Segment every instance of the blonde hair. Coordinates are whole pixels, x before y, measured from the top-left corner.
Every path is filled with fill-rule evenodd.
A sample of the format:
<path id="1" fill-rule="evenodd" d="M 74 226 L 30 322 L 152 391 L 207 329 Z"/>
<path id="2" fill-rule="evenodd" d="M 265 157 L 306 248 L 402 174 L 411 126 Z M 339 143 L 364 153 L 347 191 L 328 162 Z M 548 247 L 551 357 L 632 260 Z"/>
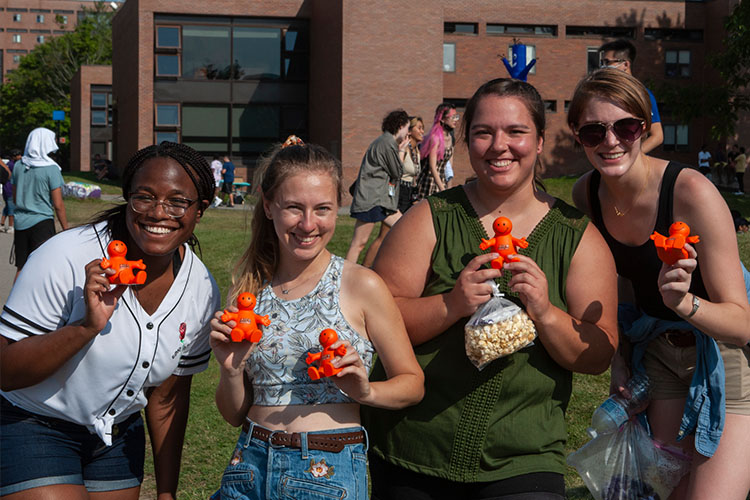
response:
<path id="1" fill-rule="evenodd" d="M 582 114 L 590 99 L 596 97 L 610 101 L 622 109 L 645 122 L 645 131 L 649 131 L 651 126 L 651 102 L 646 88 L 639 80 L 623 71 L 610 68 L 604 68 L 593 72 L 582 79 L 577 86 L 570 104 L 567 118 L 570 126 L 575 130 Z"/>
<path id="2" fill-rule="evenodd" d="M 257 295 L 272 279 L 278 265 L 279 244 L 273 222 L 266 217 L 262 200 L 273 200 L 278 188 L 289 178 L 300 173 L 321 172 L 329 174 L 336 187 L 337 203 L 341 205 L 343 177 L 341 164 L 333 155 L 320 146 L 313 144 L 298 145 L 283 147 L 280 143 L 261 161 L 257 172 L 255 185 L 259 185 L 261 197 L 255 205 L 251 228 L 251 240 L 246 250 L 235 266 L 228 299 L 231 305 L 240 293 L 249 292 Z"/>

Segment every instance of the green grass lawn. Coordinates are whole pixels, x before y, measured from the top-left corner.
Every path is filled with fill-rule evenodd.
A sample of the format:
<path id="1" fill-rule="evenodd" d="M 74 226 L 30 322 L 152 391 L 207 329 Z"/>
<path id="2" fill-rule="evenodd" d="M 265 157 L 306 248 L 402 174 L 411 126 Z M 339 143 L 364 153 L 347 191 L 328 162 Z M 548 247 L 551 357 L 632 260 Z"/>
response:
<path id="1" fill-rule="evenodd" d="M 194 377 L 191 398 L 191 410 L 183 454 L 179 496 L 188 499 L 204 499 L 217 489 L 224 468 L 228 462 L 239 432 L 223 421 L 214 405 L 214 391 L 218 382 L 219 372 L 217 363 L 212 359 L 208 370 Z M 216 278 L 222 293 L 226 296 L 234 263 L 248 244 L 251 210 L 212 209 L 208 211 L 197 226 L 196 233 L 201 243 L 203 260 Z M 589 426 L 591 413 L 607 396 L 610 375 L 606 373 L 600 376 L 574 375 L 573 395 L 567 415 L 569 437 L 568 450 L 572 451 L 583 445 L 588 439 L 585 429 Z M 69 219 L 75 224 L 83 223 L 94 213 L 110 206 L 107 202 L 96 200 L 81 200 L 65 199 Z M 353 230 L 353 220 L 347 216 L 341 216 L 329 248 L 335 254 L 345 256 Z M 585 499 L 592 498 L 573 468 L 569 468 L 566 478 L 568 498 Z M 548 192 L 570 202 L 570 194 L 575 178 L 545 179 Z M 147 456 L 146 477 L 140 498 L 155 498 L 151 456 Z M 730 207 L 738 209 L 746 216 L 750 216 L 750 197 L 740 197 L 724 193 Z M 741 256 L 744 262 L 750 265 L 750 232 L 738 237 Z M 119 188 L 110 183 L 106 185 L 98 183 L 109 194 L 120 194 Z M 66 180 L 92 181 L 85 177 L 66 175 Z"/>

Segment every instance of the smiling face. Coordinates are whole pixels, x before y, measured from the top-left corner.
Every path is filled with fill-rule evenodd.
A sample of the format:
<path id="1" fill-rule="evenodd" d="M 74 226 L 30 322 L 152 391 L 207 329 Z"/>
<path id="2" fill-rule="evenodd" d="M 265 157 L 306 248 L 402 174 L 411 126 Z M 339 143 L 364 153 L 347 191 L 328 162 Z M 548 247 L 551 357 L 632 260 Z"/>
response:
<path id="1" fill-rule="evenodd" d="M 512 223 L 508 218 L 504 217 L 498 217 L 493 224 L 493 229 L 496 235 L 503 235 L 510 234 L 512 230 Z"/>
<path id="2" fill-rule="evenodd" d="M 338 207 L 336 185 L 331 176 L 322 170 L 312 172 L 301 172 L 289 177 L 280 184 L 271 199 L 263 198 L 263 206 L 266 216 L 272 220 L 279 243 L 281 263 L 286 259 L 309 262 L 313 260 L 323 252 L 334 234 Z"/>
<path id="3" fill-rule="evenodd" d="M 542 151 L 543 139 L 537 130 L 531 115 L 523 100 L 517 97 L 501 97 L 494 95 L 487 95 L 478 102 L 469 129 L 469 155 L 471 164 L 480 182 L 496 189 L 507 189 L 526 182 L 533 182 L 535 164 L 538 156 Z"/>
<path id="4" fill-rule="evenodd" d="M 170 217 L 161 204 L 157 204 L 145 213 L 135 212 L 129 203 L 126 210 L 126 223 L 131 240 L 138 247 L 139 253 L 148 256 L 164 256 L 170 254 L 190 237 L 200 217 L 199 207 L 201 202 L 199 201 L 190 205 L 183 216 L 177 219 Z M 166 157 L 155 157 L 145 161 L 132 178 L 129 192 L 131 196 L 135 194 L 149 196 L 161 201 L 181 199 L 198 200 L 198 190 L 182 166 L 173 159 Z"/>
<path id="5" fill-rule="evenodd" d="M 121 241 L 117 240 L 112 240 L 109 244 L 107 248 L 108 254 L 112 257 L 120 256 L 123 257 L 126 255 L 127 251 L 126 245 Z"/>
<path id="6" fill-rule="evenodd" d="M 631 143 L 624 141 L 617 137 L 612 127 L 608 127 L 605 139 L 598 145 L 594 147 L 583 146 L 586 155 L 593 167 L 597 169 L 603 176 L 609 176 L 618 177 L 626 173 L 639 157 L 641 150 L 641 138 Z M 578 128 L 590 123 L 602 123 L 609 124 L 625 118 L 640 118 L 619 107 L 611 101 L 598 97 L 591 97 L 585 106 L 579 120 Z"/>
<path id="7" fill-rule="evenodd" d="M 424 125 L 422 121 L 417 121 L 416 125 L 409 130 L 409 134 L 411 138 L 418 143 L 422 141 L 424 136 L 425 130 Z"/>
<path id="8" fill-rule="evenodd" d="M 237 305 L 238 309 L 243 310 L 253 310 L 256 304 L 256 297 L 251 293 L 247 292 L 239 295 L 237 301 Z"/>

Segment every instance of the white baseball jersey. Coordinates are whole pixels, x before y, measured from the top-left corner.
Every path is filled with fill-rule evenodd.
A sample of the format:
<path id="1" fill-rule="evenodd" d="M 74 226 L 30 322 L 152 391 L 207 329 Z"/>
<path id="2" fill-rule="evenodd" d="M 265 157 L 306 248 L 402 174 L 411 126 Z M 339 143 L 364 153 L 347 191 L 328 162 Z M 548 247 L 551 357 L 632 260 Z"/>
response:
<path id="1" fill-rule="evenodd" d="M 190 375 L 207 369 L 210 354 L 209 339 L 210 321 L 220 304 L 220 294 L 215 281 L 200 259 L 186 246 L 184 258 L 174 282 L 156 312 L 151 316 L 141 307 L 131 287 L 122 295 L 107 326 L 93 339 L 49 378 L 31 387 L 1 393 L 4 398 L 27 411 L 87 426 L 98 434 L 107 445 L 111 444 L 111 426 L 140 410 L 148 403 L 143 388 L 158 386 L 171 375 Z M 85 283 L 85 266 L 92 260 L 106 256 L 105 250 L 109 240 L 104 223 L 96 226 L 89 225 L 59 233 L 33 252 L 18 278 L 0 317 L 0 335 L 16 341 L 35 335 L 43 335 L 82 320 L 85 313 L 83 290 Z"/>

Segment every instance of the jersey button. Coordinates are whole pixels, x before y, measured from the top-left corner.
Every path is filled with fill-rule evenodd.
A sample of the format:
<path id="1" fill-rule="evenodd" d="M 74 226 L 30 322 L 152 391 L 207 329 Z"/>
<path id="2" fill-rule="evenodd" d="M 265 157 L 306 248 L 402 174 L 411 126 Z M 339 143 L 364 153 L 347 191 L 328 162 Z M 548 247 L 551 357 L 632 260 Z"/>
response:
<path id="1" fill-rule="evenodd" d="M 112 409 L 110 409 L 109 412 L 110 415 L 114 415 L 116 414 L 116 410 Z"/>
<path id="2" fill-rule="evenodd" d="M 149 330 L 153 329 L 154 326 L 152 322 L 148 322 L 146 326 Z"/>
<path id="3" fill-rule="evenodd" d="M 129 396 L 133 396 L 134 395 L 134 391 L 132 390 L 128 390 L 126 394 Z"/>
<path id="4" fill-rule="evenodd" d="M 145 361 L 142 363 L 142 367 L 144 368 L 148 368 L 150 365 L 151 364 L 147 361 Z"/>

